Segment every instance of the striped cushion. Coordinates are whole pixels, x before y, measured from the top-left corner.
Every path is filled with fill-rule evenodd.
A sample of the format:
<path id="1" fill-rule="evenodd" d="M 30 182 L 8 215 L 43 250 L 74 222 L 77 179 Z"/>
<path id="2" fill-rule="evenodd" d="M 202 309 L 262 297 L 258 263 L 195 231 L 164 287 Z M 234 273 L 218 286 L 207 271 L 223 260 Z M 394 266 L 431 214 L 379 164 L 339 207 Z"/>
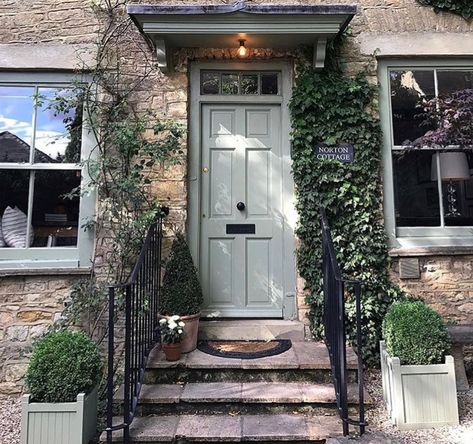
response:
<path id="1" fill-rule="evenodd" d="M 0 248 L 6 247 L 6 243 L 3 237 L 2 224 L 2 218 L 0 218 Z"/>
<path id="2" fill-rule="evenodd" d="M 3 237 L 7 245 L 14 248 L 26 248 L 26 241 L 27 217 L 19 208 L 15 207 L 16 208 L 7 207 L 5 210 L 2 221 L 2 225 Z"/>

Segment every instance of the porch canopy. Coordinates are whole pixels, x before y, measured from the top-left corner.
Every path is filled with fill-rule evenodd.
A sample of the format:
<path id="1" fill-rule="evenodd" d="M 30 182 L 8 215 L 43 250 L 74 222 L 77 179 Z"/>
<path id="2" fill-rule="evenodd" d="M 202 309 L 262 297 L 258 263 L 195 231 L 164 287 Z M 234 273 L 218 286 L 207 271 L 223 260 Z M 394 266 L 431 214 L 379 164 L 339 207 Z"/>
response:
<path id="1" fill-rule="evenodd" d="M 345 29 L 356 13 L 356 5 L 283 5 L 249 4 L 243 1 L 232 5 L 181 6 L 132 4 L 126 7 L 129 15 L 156 50 L 159 66 L 163 72 L 168 69 L 167 52 L 169 48 L 193 47 L 210 48 L 238 48 L 239 39 L 244 39 L 248 48 L 271 48 L 288 49 L 303 45 L 309 45 L 314 47 L 313 64 L 315 68 L 323 68 L 327 42 Z"/>

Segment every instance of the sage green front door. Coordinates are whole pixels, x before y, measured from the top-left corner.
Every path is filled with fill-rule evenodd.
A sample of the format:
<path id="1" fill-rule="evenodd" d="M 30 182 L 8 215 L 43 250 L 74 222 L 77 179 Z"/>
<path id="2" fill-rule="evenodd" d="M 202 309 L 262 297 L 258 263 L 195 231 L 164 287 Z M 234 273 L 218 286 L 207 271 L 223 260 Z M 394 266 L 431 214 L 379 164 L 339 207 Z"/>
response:
<path id="1" fill-rule="evenodd" d="M 256 105 L 204 104 L 202 108 L 201 154 L 202 176 L 200 243 L 200 274 L 205 300 L 203 314 L 222 317 L 281 317 L 283 301 L 283 235 L 282 190 L 281 123 L 280 105 Z"/>

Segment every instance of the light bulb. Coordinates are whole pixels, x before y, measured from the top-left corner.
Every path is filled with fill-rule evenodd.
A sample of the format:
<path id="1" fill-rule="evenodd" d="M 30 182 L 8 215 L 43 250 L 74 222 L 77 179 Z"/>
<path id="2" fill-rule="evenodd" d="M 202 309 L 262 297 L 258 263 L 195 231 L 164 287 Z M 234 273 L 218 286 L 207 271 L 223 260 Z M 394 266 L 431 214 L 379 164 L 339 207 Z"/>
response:
<path id="1" fill-rule="evenodd" d="M 249 53 L 248 49 L 245 46 L 245 42 L 244 38 L 239 40 L 240 46 L 238 49 L 237 54 L 239 58 L 244 58 L 248 57 Z"/>

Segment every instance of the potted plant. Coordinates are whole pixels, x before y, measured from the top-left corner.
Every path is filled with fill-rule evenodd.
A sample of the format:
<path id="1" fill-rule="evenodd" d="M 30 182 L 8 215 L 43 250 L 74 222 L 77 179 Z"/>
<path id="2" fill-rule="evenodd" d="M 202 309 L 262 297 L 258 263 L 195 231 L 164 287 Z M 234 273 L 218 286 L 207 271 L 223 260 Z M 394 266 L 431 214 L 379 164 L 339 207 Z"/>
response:
<path id="1" fill-rule="evenodd" d="M 393 423 L 403 430 L 425 428 L 456 424 L 459 422 L 454 362 L 453 357 L 445 355 L 450 345 L 448 332 L 439 314 L 422 302 L 408 300 L 394 304 L 389 308 L 383 323 L 383 339 L 380 344 L 383 391 L 384 400 Z"/>
<path id="2" fill-rule="evenodd" d="M 21 440 L 21 444 L 38 444 L 47 442 L 49 444 L 87 444 L 96 433 L 97 411 L 97 389 L 102 376 L 102 368 L 101 359 L 97 346 L 85 333 L 64 330 L 47 334 L 35 343 L 25 377 L 26 385 L 30 393 L 22 396 Z"/>
<path id="3" fill-rule="evenodd" d="M 162 347 L 167 361 L 175 361 L 179 360 L 181 356 L 182 340 L 184 333 L 185 324 L 177 314 L 172 316 L 163 318 L 159 320 L 161 339 Z"/>
<path id="4" fill-rule="evenodd" d="M 198 328 L 200 316 L 200 310 L 203 300 L 202 290 L 187 242 L 182 234 L 178 233 L 173 243 L 171 250 L 169 259 L 166 266 L 161 295 L 160 310 L 161 315 L 165 316 L 178 315 L 185 324 L 184 331 L 185 334 L 182 343 L 182 353 L 187 353 L 192 351 L 197 347 Z"/>

